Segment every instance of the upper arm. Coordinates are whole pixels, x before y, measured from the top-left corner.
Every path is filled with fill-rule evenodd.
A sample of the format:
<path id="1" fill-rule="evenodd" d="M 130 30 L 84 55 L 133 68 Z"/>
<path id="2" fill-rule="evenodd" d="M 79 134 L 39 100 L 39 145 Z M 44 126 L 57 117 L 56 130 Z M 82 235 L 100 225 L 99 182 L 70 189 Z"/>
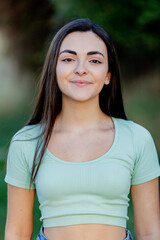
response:
<path id="1" fill-rule="evenodd" d="M 31 189 L 25 189 L 8 184 L 8 196 L 7 213 L 7 217 L 5 235 L 5 239 L 24 239 L 28 240 L 31 239 L 32 232 L 33 228 L 33 210 L 35 194 L 35 190 Z"/>
<path id="2" fill-rule="evenodd" d="M 159 199 L 159 195 L 158 178 L 149 181 L 141 184 L 133 185 L 131 188 L 131 194 L 133 206 L 134 214 L 134 219 L 135 229 L 137 240 L 139 236 L 153 236 L 154 233 L 154 237 L 153 239 L 156 240 L 160 239 L 160 218 Z M 146 239 L 151 239 L 153 238 L 145 238 Z M 139 238 L 139 239 L 143 239 L 143 238 Z"/>

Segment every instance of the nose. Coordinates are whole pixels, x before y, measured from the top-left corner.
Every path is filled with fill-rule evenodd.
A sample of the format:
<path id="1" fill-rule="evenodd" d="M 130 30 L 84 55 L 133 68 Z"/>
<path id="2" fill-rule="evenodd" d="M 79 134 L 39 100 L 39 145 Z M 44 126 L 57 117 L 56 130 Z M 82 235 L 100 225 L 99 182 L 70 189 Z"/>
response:
<path id="1" fill-rule="evenodd" d="M 75 74 L 80 75 L 80 76 L 88 73 L 88 69 L 86 68 L 85 63 L 84 61 L 78 61 L 75 67 L 74 72 Z"/>

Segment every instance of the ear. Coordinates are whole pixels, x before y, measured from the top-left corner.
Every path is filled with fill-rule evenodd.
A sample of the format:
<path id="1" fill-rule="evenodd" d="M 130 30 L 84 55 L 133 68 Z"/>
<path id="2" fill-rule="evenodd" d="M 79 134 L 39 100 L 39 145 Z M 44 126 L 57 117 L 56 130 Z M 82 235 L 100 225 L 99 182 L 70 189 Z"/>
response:
<path id="1" fill-rule="evenodd" d="M 110 71 L 109 73 L 108 71 L 104 84 L 107 85 L 110 83 L 111 75 Z"/>

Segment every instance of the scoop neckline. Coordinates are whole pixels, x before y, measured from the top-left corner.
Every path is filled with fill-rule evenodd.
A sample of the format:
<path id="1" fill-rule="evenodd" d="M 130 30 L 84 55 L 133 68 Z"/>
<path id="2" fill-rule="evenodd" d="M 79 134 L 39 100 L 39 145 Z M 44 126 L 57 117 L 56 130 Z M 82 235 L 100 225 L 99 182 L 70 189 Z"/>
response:
<path id="1" fill-rule="evenodd" d="M 116 144 L 118 137 L 118 125 L 116 119 L 116 118 L 111 116 L 114 126 L 115 131 L 114 138 L 113 142 L 111 146 L 108 150 L 107 152 L 106 152 L 102 155 L 95 159 L 89 160 L 90 161 L 79 162 L 75 162 L 63 160 L 57 157 L 53 154 L 52 154 L 48 148 L 46 148 L 46 154 L 52 158 L 53 159 L 63 164 L 76 165 L 80 165 L 91 164 L 96 162 L 102 159 L 110 154 L 114 148 Z"/>

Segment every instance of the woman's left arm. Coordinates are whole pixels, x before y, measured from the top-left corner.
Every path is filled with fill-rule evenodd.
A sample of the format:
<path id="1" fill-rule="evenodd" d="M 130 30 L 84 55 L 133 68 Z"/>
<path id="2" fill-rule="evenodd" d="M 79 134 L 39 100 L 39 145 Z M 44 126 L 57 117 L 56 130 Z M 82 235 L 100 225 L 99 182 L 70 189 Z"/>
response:
<path id="1" fill-rule="evenodd" d="M 159 184 L 158 177 L 154 179 L 149 181 L 141 184 L 133 185 L 132 184 L 131 190 L 131 194 L 133 206 L 134 214 L 134 222 L 135 228 L 136 240 L 160 240 L 160 218 L 159 197 Z"/>

